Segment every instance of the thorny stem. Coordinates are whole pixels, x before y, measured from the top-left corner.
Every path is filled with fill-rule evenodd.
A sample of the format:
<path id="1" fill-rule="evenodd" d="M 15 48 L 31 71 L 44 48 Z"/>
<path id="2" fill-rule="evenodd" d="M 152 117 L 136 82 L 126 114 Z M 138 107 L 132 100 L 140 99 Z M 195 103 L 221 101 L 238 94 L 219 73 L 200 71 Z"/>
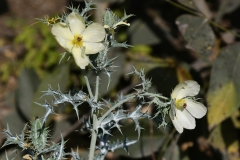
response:
<path id="1" fill-rule="evenodd" d="M 94 160 L 94 154 L 96 143 L 98 131 L 97 130 L 97 118 L 96 114 L 93 114 L 93 126 L 91 136 L 90 153 L 89 151 L 89 160 Z"/>
<path id="2" fill-rule="evenodd" d="M 105 59 L 107 54 L 109 43 L 107 37 L 107 33 L 105 37 L 105 42 L 106 46 L 104 51 L 104 55 L 103 59 Z"/>
<path id="3" fill-rule="evenodd" d="M 94 100 L 96 103 L 98 99 L 99 85 L 99 79 L 100 79 L 98 75 L 96 78 L 96 82 L 95 95 Z"/>
<path id="4" fill-rule="evenodd" d="M 93 113 L 93 126 L 91 136 L 90 150 L 89 155 L 89 160 L 93 160 L 94 159 L 94 155 L 96 143 L 98 131 L 97 130 L 97 117 L 95 113 Z M 99 76 L 96 77 L 96 84 L 95 95 L 94 97 L 88 80 L 88 79 L 86 75 L 85 70 L 83 72 L 84 74 L 84 78 L 87 86 L 88 92 L 90 96 L 90 98 L 94 98 L 94 100 L 96 103 L 98 98 L 99 82 Z"/>
<path id="5" fill-rule="evenodd" d="M 144 96 L 148 96 L 152 97 L 155 96 L 162 99 L 167 100 L 169 100 L 169 98 L 159 95 L 161 94 L 148 93 L 144 93 Z"/>
<path id="6" fill-rule="evenodd" d="M 129 96 L 122 100 L 116 104 L 111 108 L 98 120 L 96 114 L 93 114 L 93 125 L 91 141 L 90 147 L 89 160 L 93 160 L 94 156 L 94 154 L 97 138 L 97 126 L 100 126 L 102 121 L 115 109 L 120 106 L 124 103 L 127 102 L 132 99 L 136 98 L 136 94 L 133 94 Z M 95 99 L 93 100 L 97 100 L 98 89 L 99 85 L 99 77 L 97 76 L 96 82 L 96 86 Z M 146 96 L 153 96 L 153 94 L 147 93 L 143 94 Z M 158 95 L 158 97 L 164 99 L 168 99 L 168 98 Z"/>
<path id="7" fill-rule="evenodd" d="M 136 97 L 134 96 L 136 95 L 133 95 L 121 101 L 116 104 L 111 108 L 98 120 L 97 121 L 97 117 L 96 114 L 93 114 L 93 125 L 91 138 L 90 151 L 89 156 L 89 160 L 93 160 L 94 158 L 94 153 L 97 139 L 98 129 L 97 131 L 97 126 L 99 126 L 103 119 L 116 108 L 120 106 L 122 104 Z"/>

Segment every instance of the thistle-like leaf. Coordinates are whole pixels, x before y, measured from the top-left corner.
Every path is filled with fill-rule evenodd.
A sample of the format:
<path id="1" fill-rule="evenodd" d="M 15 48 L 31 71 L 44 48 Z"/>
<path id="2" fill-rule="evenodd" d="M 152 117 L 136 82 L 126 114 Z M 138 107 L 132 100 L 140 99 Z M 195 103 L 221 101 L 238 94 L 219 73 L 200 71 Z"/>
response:
<path id="1" fill-rule="evenodd" d="M 103 17 L 103 23 L 105 27 L 106 28 L 110 30 L 115 29 L 119 26 L 123 24 L 128 26 L 130 25 L 125 22 L 123 21 L 125 21 L 132 16 L 134 15 L 131 14 L 129 15 L 128 16 L 124 10 L 124 16 L 121 18 L 120 18 L 113 12 L 109 9 L 107 9 L 104 14 Z"/>
<path id="2" fill-rule="evenodd" d="M 80 130 L 86 132 L 91 132 L 92 131 L 92 127 L 90 123 L 90 121 L 89 121 L 88 120 L 84 118 L 84 122 L 83 120 L 84 127 Z M 90 120 L 90 117 L 89 119 Z"/>
<path id="3" fill-rule="evenodd" d="M 59 65 L 63 59 L 67 53 L 68 52 L 64 52 L 64 54 L 63 52 L 59 61 Z"/>
<path id="4" fill-rule="evenodd" d="M 91 7 L 91 6 L 96 4 L 91 2 L 93 1 L 88 2 L 85 0 L 84 0 L 85 4 L 85 8 L 83 10 L 82 8 L 81 16 L 83 16 L 89 11 L 94 9 L 96 9 Z"/>
<path id="5" fill-rule="evenodd" d="M 3 129 L 5 130 L 3 131 L 6 135 L 7 136 L 7 140 L 6 140 L 1 148 L 2 148 L 8 145 L 15 144 L 19 146 L 21 148 L 23 148 L 24 144 L 24 140 L 23 142 L 20 137 L 17 135 L 16 136 L 16 137 L 12 135 L 12 133 L 10 131 L 8 124 L 7 125 L 7 129 Z"/>
<path id="6" fill-rule="evenodd" d="M 79 120 L 78 108 L 82 103 L 87 102 L 92 109 L 92 113 L 93 112 L 96 110 L 102 109 L 102 103 L 100 102 L 96 103 L 93 98 L 89 98 L 89 96 L 84 92 L 80 90 L 81 91 L 75 92 L 72 96 L 70 91 L 68 94 L 63 94 L 60 89 L 60 87 L 59 86 L 57 91 L 54 91 L 50 85 L 47 91 L 43 91 L 46 93 L 42 96 L 48 95 L 52 95 L 54 97 L 53 104 L 56 105 L 61 104 L 67 102 L 72 104 L 78 118 Z"/>
<path id="7" fill-rule="evenodd" d="M 111 48 L 120 47 L 122 47 L 126 48 L 133 47 L 125 42 L 121 43 L 118 42 L 114 39 L 112 39 L 111 42 Z"/>
<path id="8" fill-rule="evenodd" d="M 141 111 L 142 105 L 138 105 L 134 111 L 130 113 L 128 113 L 128 117 L 132 119 L 134 121 L 135 125 L 135 130 L 139 131 L 138 132 L 138 138 L 140 138 L 141 129 L 143 129 L 140 125 L 138 121 L 140 118 L 150 118 L 150 115 L 146 113 L 142 113 Z"/>
<path id="9" fill-rule="evenodd" d="M 100 152 L 95 158 L 99 160 L 103 160 L 108 152 L 113 152 L 117 149 L 122 148 L 128 153 L 128 146 L 129 146 L 137 142 L 137 140 L 129 140 L 126 138 L 125 137 L 123 141 L 116 140 L 118 141 L 111 143 L 107 140 L 100 139 L 100 143 L 99 147 L 96 148 L 100 151 L 98 152 Z"/>
<path id="10" fill-rule="evenodd" d="M 59 147 L 57 153 L 58 151 L 58 155 L 56 159 L 57 160 L 61 160 L 65 155 L 64 148 L 64 144 L 65 146 L 66 140 L 65 142 L 62 136 L 62 133 L 61 135 L 61 143 Z"/>
<path id="11" fill-rule="evenodd" d="M 51 114 L 58 114 L 54 112 L 53 107 L 54 106 L 50 105 L 45 99 L 45 104 L 41 104 L 36 102 L 34 102 L 40 106 L 44 107 L 46 110 L 46 112 L 42 118 L 43 120 L 43 125 L 46 121 L 47 117 Z"/>
<path id="12" fill-rule="evenodd" d="M 78 146 L 77 148 L 77 152 L 74 152 L 71 148 L 71 154 L 70 155 L 72 156 L 73 160 L 81 160 L 81 159 L 78 152 Z"/>

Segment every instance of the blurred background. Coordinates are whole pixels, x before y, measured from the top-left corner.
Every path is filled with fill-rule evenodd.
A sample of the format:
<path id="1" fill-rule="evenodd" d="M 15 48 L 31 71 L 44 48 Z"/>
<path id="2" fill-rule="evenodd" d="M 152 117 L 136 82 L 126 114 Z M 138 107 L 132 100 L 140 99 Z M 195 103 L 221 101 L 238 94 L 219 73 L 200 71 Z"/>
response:
<path id="1" fill-rule="evenodd" d="M 125 151 L 120 149 L 107 155 L 106 159 L 154 160 L 239 160 L 240 152 L 240 72 L 240 0 L 95 0 L 96 10 L 90 11 L 92 20 L 101 23 L 101 17 L 107 7 L 121 17 L 125 10 L 127 14 L 135 14 L 127 21 L 132 25 L 119 28 L 114 36 L 120 42 L 126 42 L 134 47 L 110 50 L 109 57 L 117 57 L 115 65 L 119 66 L 112 76 L 110 87 L 106 90 L 108 78 L 105 74 L 101 74 L 100 94 L 102 98 L 114 100 L 121 93 L 126 94 L 132 92 L 132 88 L 140 81 L 136 76 L 125 75 L 132 71 L 132 64 L 138 69 L 144 68 L 148 78 L 152 79 L 153 86 L 152 91 L 157 92 L 169 97 L 173 88 L 180 82 L 191 79 L 197 81 L 201 86 L 201 91 L 198 97 L 200 102 L 204 103 L 209 108 L 206 116 L 196 122 L 198 126 L 193 130 L 186 130 L 181 134 L 176 133 L 170 125 L 164 130 L 157 129 L 157 120 L 144 120 L 140 122 L 143 128 L 139 142 L 129 147 L 129 156 Z M 86 91 L 83 75 L 72 59 L 67 56 L 58 64 L 64 50 L 56 41 L 50 30 L 50 26 L 37 22 L 36 18 L 53 17 L 69 10 L 65 7 L 70 5 L 84 7 L 84 0 L 0 0 L 0 128 L 1 132 L 8 125 L 13 134 L 20 133 L 26 123 L 30 120 L 44 115 L 45 109 L 38 106 L 33 102 L 44 103 L 46 98 L 50 103 L 52 97 L 39 98 L 50 84 L 55 90 L 60 86 L 61 91 L 65 93 L 69 90 L 74 93 L 80 89 Z M 60 133 L 67 139 L 66 150 L 78 150 L 81 156 L 87 158 L 90 141 L 90 134 L 79 131 L 84 118 L 89 117 L 89 108 L 84 106 L 78 111 L 81 118 L 78 122 L 75 112 L 69 104 L 56 108 L 57 116 L 52 116 L 48 123 L 53 135 L 50 141 L 60 142 Z M 134 124 L 130 121 L 122 121 L 123 134 L 130 139 L 137 139 L 137 134 L 134 130 Z M 12 152 L 16 149 L 13 145 L 0 149 L 0 159 L 5 159 L 5 149 L 10 157 L 22 158 L 22 151 Z M 92 87 L 96 84 L 91 70 L 87 71 Z M 110 140 L 123 139 L 122 135 L 116 131 Z M 135 105 L 130 103 L 123 106 L 131 111 Z M 5 136 L 0 134 L 0 146 L 5 142 Z M 155 112 L 154 106 L 150 110 L 151 114 Z"/>

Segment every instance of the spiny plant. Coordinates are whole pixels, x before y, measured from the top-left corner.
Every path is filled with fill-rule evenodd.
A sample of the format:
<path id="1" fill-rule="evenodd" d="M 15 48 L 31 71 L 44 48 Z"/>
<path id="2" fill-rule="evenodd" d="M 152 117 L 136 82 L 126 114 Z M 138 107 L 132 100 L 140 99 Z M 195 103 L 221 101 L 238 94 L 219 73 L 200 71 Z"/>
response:
<path id="1" fill-rule="evenodd" d="M 107 90 L 111 80 L 111 76 L 115 69 L 114 62 L 117 58 L 108 59 L 109 52 L 112 48 L 119 47 L 123 47 L 127 48 L 131 45 L 117 42 L 114 36 L 117 28 L 123 25 L 129 26 L 126 20 L 133 15 L 128 15 L 124 12 L 124 16 L 120 18 L 108 8 L 104 14 L 102 21 L 103 25 L 90 21 L 87 12 L 94 8 L 90 7 L 94 4 L 90 2 L 85 2 L 85 7 L 80 12 L 79 8 L 68 7 L 71 12 L 50 19 L 47 17 L 39 20 L 51 27 L 51 31 L 60 45 L 67 50 L 62 57 L 68 54 L 74 57 L 76 64 L 84 71 L 88 66 L 96 76 L 96 80 L 95 93 L 93 94 L 87 75 L 84 75 L 88 91 L 86 94 L 82 89 L 73 93 L 69 91 L 66 95 L 59 88 L 55 91 L 50 85 L 47 91 L 44 91 L 43 96 L 53 96 L 53 100 L 51 103 L 46 101 L 44 104 L 36 103 L 40 106 L 45 108 L 46 112 L 41 118 L 37 118 L 24 127 L 21 134 L 14 136 L 8 127 L 3 132 L 8 136 L 3 146 L 14 144 L 28 153 L 22 158 L 36 160 L 58 160 L 65 159 L 68 155 L 74 160 L 81 160 L 78 152 L 71 151 L 70 154 L 64 151 L 66 141 L 62 138 L 61 143 L 55 143 L 48 140 L 51 135 L 48 128 L 45 126 L 47 118 L 52 114 L 56 114 L 54 108 L 61 104 L 70 103 L 75 111 L 78 119 L 79 119 L 78 109 L 83 103 L 87 103 L 91 110 L 91 115 L 83 121 L 84 127 L 80 130 L 91 133 L 91 141 L 89 155 L 89 160 L 97 159 L 98 160 L 103 160 L 108 152 L 113 152 L 117 149 L 122 148 L 128 153 L 128 147 L 138 141 L 142 130 L 139 120 L 145 118 L 149 119 L 157 117 L 160 119 L 159 124 L 159 128 L 165 128 L 168 124 L 165 118 L 169 115 L 175 127 L 178 132 L 183 132 L 183 128 L 190 129 L 195 129 L 195 118 L 202 118 L 206 113 L 206 107 L 195 100 L 194 96 L 198 94 L 200 87 L 196 82 L 191 80 L 183 82 L 176 86 L 170 98 L 164 96 L 158 93 L 153 93 L 149 91 L 151 84 L 151 80 L 145 77 L 144 69 L 137 70 L 133 65 L 133 70 L 130 74 L 134 74 L 138 76 L 141 82 L 134 87 L 134 92 L 127 95 L 120 94 L 115 101 L 103 99 L 99 99 L 99 81 L 100 83 L 99 72 L 105 72 L 109 79 L 106 89 Z M 123 136 L 123 140 L 111 141 L 112 133 L 113 129 L 118 129 L 122 133 L 121 127 L 123 127 L 120 122 L 129 118 L 134 122 L 136 131 L 138 135 L 138 139 L 129 139 Z M 147 111 L 143 113 L 142 108 L 151 105 L 156 106 L 157 110 L 156 114 L 150 115 Z M 133 102 L 137 105 L 133 111 L 124 110 L 123 105 L 128 102 Z M 100 115 L 100 110 L 105 112 Z M 96 54 L 96 56 L 89 56 L 92 54 Z M 96 143 L 98 139 L 99 143 Z"/>

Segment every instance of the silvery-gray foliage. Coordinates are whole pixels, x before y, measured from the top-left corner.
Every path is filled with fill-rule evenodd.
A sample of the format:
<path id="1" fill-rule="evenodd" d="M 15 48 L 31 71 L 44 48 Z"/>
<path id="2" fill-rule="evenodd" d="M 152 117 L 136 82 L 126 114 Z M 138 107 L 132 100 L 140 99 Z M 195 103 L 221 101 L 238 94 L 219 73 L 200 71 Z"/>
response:
<path id="1" fill-rule="evenodd" d="M 64 146 L 66 142 L 67 141 L 63 141 L 63 136 L 60 144 L 52 142 L 48 140 L 50 136 L 48 128 L 46 127 L 45 126 L 44 118 L 36 118 L 31 124 L 27 124 L 23 129 L 21 134 L 19 135 L 13 136 L 8 126 L 3 132 L 7 135 L 7 139 L 2 147 L 12 144 L 16 144 L 20 149 L 25 150 L 27 154 L 26 155 L 32 159 L 43 160 L 60 160 L 70 153 L 64 153 Z M 72 151 L 71 155 L 75 154 Z"/>
<path id="2" fill-rule="evenodd" d="M 96 90 L 95 96 L 93 96 L 89 87 L 88 88 L 88 93 L 86 93 L 81 90 L 73 92 L 63 93 L 58 86 L 58 90 L 55 90 L 49 85 L 47 91 L 43 91 L 42 97 L 49 96 L 54 97 L 51 103 L 46 101 L 44 104 L 34 102 L 45 109 L 46 111 L 42 118 L 37 118 L 24 127 L 21 134 L 14 136 L 10 131 L 8 125 L 4 132 L 7 136 L 7 139 L 2 147 L 12 144 L 16 145 L 23 150 L 27 151 L 28 155 L 31 159 L 44 160 L 58 160 L 65 159 L 66 156 L 71 156 L 73 160 L 82 160 L 77 152 L 72 151 L 69 153 L 64 152 L 65 145 L 66 141 L 62 138 L 60 143 L 56 143 L 49 141 L 50 133 L 48 129 L 45 125 L 47 118 L 52 114 L 56 114 L 54 108 L 61 104 L 70 103 L 75 111 L 79 121 L 78 109 L 83 103 L 87 103 L 91 110 L 91 116 L 83 121 L 84 126 L 81 131 L 92 133 L 92 138 L 97 137 L 100 145 L 96 146 L 96 142 L 91 142 L 90 151 L 94 154 L 94 150 L 100 150 L 98 154 L 92 156 L 92 158 L 99 160 L 103 160 L 108 152 L 113 152 L 117 149 L 122 148 L 128 153 L 128 146 L 138 142 L 142 128 L 138 120 L 145 118 L 149 119 L 155 117 L 160 117 L 159 127 L 166 127 L 167 123 L 164 118 L 168 114 L 170 101 L 169 99 L 157 93 L 148 92 L 151 86 L 151 80 L 146 78 L 143 68 L 139 71 L 133 66 L 133 70 L 130 74 L 136 74 L 139 78 L 141 82 L 133 88 L 136 92 L 126 95 L 120 94 L 117 99 L 114 101 L 104 99 L 98 100 L 98 90 Z M 125 21 L 133 15 L 127 15 L 124 11 L 124 16 L 120 18 L 108 8 L 103 16 L 103 22 L 107 33 L 103 43 L 105 45 L 105 49 L 97 54 L 97 57 L 93 58 L 90 64 L 93 72 L 97 73 L 102 72 L 106 73 L 109 78 L 109 81 L 106 90 L 108 88 L 110 81 L 111 75 L 114 71 L 114 61 L 117 57 L 110 59 L 108 57 L 109 50 L 115 47 L 122 47 L 126 48 L 131 46 L 125 43 L 120 43 L 114 39 L 115 29 L 121 25 L 128 25 Z M 121 121 L 125 120 L 130 118 L 134 123 L 139 138 L 135 140 L 128 140 L 121 129 L 122 125 Z M 71 10 L 79 14 L 83 17 L 88 26 L 91 22 L 87 21 L 88 17 L 87 12 L 93 9 L 91 6 L 93 3 L 85 1 L 85 9 L 84 7 L 80 13 L 79 8 L 67 7 Z M 114 142 L 111 141 L 112 133 L 115 128 L 123 135 L 123 140 Z M 154 115 L 150 115 L 147 111 L 142 113 L 142 108 L 151 105 L 157 106 L 158 112 Z M 131 112 L 123 109 L 123 105 L 128 102 L 134 102 L 136 105 L 135 109 Z M 66 18 L 69 14 L 65 13 L 61 16 L 57 16 L 55 20 L 66 23 L 68 23 Z M 38 19 L 42 22 L 51 25 L 52 20 L 46 19 Z M 100 110 L 104 111 L 102 115 L 98 114 Z M 96 82 L 100 81 L 98 76 Z M 66 55 L 64 54 L 60 61 Z M 85 78 L 85 79 L 88 84 L 87 77 Z"/>
<path id="3" fill-rule="evenodd" d="M 117 140 L 116 142 L 112 142 L 112 144 L 109 140 L 109 135 L 101 135 L 99 139 L 100 145 L 95 148 L 100 151 L 99 152 L 98 154 L 97 154 L 95 159 L 99 160 L 103 160 L 108 152 L 113 152 L 117 149 L 122 148 L 128 153 L 128 146 L 129 146 L 137 142 L 137 140 L 129 140 L 125 137 L 123 141 L 121 141 Z"/>

